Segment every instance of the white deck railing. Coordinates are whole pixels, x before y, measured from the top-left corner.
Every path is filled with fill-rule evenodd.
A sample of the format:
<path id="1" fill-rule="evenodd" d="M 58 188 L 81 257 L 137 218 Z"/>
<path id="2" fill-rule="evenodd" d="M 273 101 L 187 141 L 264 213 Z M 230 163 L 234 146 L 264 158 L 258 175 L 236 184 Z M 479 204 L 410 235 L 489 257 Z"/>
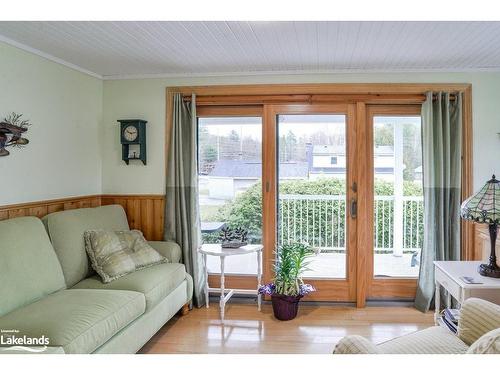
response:
<path id="1" fill-rule="evenodd" d="M 306 242 L 313 246 L 325 251 L 332 250 L 345 251 L 346 247 L 345 241 L 346 225 L 346 195 L 316 195 L 282 194 L 279 198 L 279 239 L 281 243 L 300 241 Z M 404 252 L 420 250 L 423 238 L 423 196 L 406 196 L 402 197 L 403 205 L 401 233 L 394 233 L 394 196 L 375 196 L 374 205 L 374 247 L 376 252 L 394 252 L 394 243 L 402 243 Z M 358 230 L 363 230 L 363 223 L 358 223 Z M 399 242 L 395 236 L 401 236 Z"/>

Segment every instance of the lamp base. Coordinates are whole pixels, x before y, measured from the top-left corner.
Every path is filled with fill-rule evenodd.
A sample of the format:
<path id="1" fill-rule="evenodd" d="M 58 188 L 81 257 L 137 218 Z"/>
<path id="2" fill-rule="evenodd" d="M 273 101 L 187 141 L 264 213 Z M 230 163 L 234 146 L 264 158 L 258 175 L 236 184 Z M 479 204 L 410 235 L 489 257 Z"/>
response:
<path id="1" fill-rule="evenodd" d="M 499 267 L 495 264 L 481 264 L 478 269 L 479 274 L 483 276 L 495 278 L 500 278 L 500 267 Z"/>

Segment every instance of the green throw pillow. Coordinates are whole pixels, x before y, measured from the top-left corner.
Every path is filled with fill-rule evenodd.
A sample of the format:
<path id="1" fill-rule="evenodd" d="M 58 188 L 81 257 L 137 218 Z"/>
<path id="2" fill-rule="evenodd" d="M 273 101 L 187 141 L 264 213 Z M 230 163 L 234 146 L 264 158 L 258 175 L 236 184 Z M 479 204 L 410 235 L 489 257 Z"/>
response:
<path id="1" fill-rule="evenodd" d="M 89 230 L 84 233 L 85 247 L 90 258 L 92 267 L 101 277 L 104 283 L 108 283 L 127 274 L 131 273 L 137 270 L 161 263 L 168 262 L 168 259 L 164 257 L 149 245 L 139 230 L 123 231 Z"/>

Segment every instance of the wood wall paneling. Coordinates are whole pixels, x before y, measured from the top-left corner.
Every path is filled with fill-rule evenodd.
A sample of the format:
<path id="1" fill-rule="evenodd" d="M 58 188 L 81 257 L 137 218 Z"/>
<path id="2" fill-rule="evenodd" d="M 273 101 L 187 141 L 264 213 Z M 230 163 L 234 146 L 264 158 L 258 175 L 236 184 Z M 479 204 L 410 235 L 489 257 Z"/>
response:
<path id="1" fill-rule="evenodd" d="M 4 220 L 8 219 L 8 210 L 0 210 L 0 220 Z"/>
<path id="2" fill-rule="evenodd" d="M 131 228 L 141 230 L 148 240 L 163 240 L 164 212 L 164 195 L 95 195 L 93 196 L 84 196 L 34 202 L 4 206 L 0 206 L 0 220 L 10 219 L 25 216 L 35 216 L 41 218 L 50 213 L 66 210 L 82 208 L 98 207 L 102 205 L 119 204 L 124 208 Z"/>
<path id="3" fill-rule="evenodd" d="M 60 199 L 48 200 L 33 202 L 2 206 L 0 206 L 0 220 L 10 219 L 18 217 L 29 216 L 35 216 L 41 218 L 50 213 L 77 208 L 96 207 L 100 205 L 101 201 L 101 197 L 98 195 L 93 195 L 91 196 L 87 196 L 64 198 Z"/>
<path id="4" fill-rule="evenodd" d="M 101 205 L 117 204 L 122 206 L 126 212 L 130 228 L 142 231 L 146 239 L 151 240 L 163 240 L 164 216 L 165 200 L 163 195 L 103 195 L 101 198 Z"/>

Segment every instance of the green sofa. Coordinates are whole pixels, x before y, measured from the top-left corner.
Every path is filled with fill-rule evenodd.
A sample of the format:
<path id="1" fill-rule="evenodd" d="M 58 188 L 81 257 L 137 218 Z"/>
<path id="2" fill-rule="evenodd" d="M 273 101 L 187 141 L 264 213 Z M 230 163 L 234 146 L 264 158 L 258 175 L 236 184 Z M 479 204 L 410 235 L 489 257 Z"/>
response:
<path id="1" fill-rule="evenodd" d="M 36 338 L 43 336 L 49 339 L 49 352 L 80 353 L 135 353 L 171 318 L 192 298 L 192 279 L 181 262 L 181 252 L 179 246 L 173 242 L 150 241 L 151 246 L 168 258 L 170 262 L 153 266 L 122 277 L 105 285 L 91 268 L 84 247 L 83 233 L 90 229 L 128 230 L 129 226 L 123 208 L 117 204 L 95 208 L 87 208 L 57 212 L 48 215 L 41 220 L 35 217 L 24 217 L 0 221 L 0 331 L 17 337 L 24 336 Z M 0 348 L 0 352 L 9 353 L 5 346 Z"/>

